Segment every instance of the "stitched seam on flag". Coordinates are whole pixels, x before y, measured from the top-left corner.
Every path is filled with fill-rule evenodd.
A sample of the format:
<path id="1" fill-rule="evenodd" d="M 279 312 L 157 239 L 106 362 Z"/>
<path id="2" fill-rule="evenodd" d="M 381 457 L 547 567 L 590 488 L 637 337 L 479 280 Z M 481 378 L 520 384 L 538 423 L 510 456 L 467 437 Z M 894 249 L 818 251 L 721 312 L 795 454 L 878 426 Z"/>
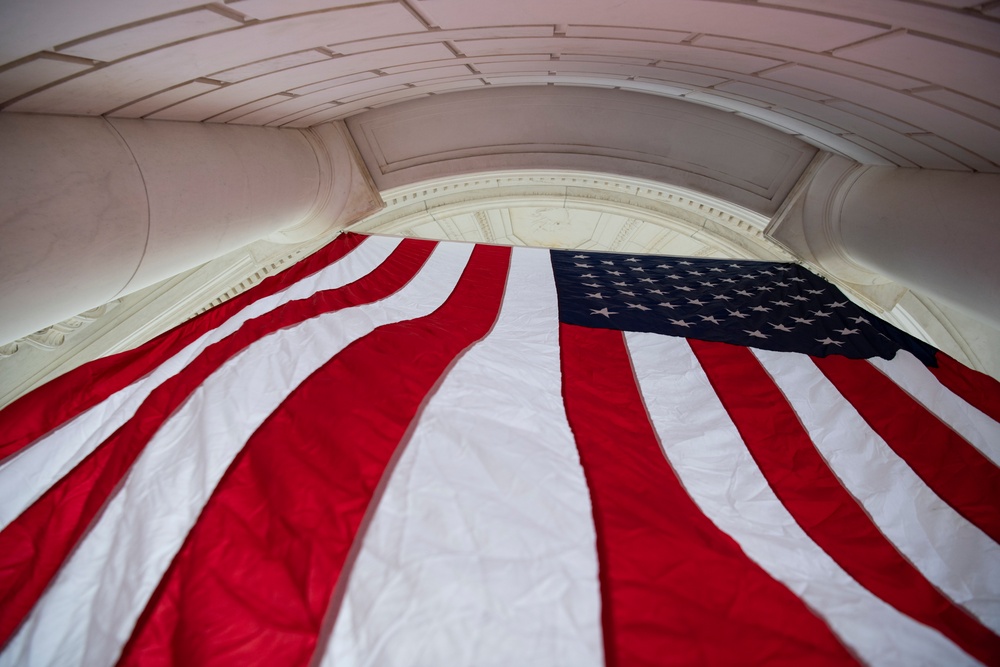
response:
<path id="1" fill-rule="evenodd" d="M 26 539 L 20 528 L 23 519 L 36 525 L 37 539 L 42 540 L 51 534 L 52 520 L 38 524 L 34 516 L 42 517 L 37 511 L 51 505 L 53 509 L 63 506 L 59 499 L 73 492 L 71 486 L 80 472 L 97 465 L 96 480 L 82 505 L 74 508 L 74 518 L 69 520 L 75 527 L 64 528 L 67 541 L 59 549 L 58 561 L 63 563 L 93 523 L 94 519 L 113 496 L 112 491 L 119 488 L 122 480 L 155 431 L 143 434 L 150 427 L 145 423 L 147 410 L 140 408 L 134 417 L 121 427 L 62 479 L 51 487 L 30 507 L 0 533 L 0 546 L 8 539 Z M 28 588 L 26 580 L 19 584 L 12 581 L 6 591 L 0 590 L 4 602 L 0 607 L 0 648 L 7 643 L 56 573 L 48 559 L 49 568 L 34 568 L 33 582 L 45 581 L 40 588 L 38 583 Z M 157 388 L 142 406 L 155 409 L 157 400 L 166 400 L 168 404 L 156 410 L 160 417 L 153 422 L 155 429 L 159 428 L 189 394 L 177 395 L 174 386 L 197 380 L 197 375 L 181 373 Z M 409 281 L 426 259 L 435 243 L 418 242 L 409 246 L 426 252 L 404 284 Z M 377 269 L 358 281 L 333 291 L 350 295 L 360 282 L 376 280 Z M 207 348 L 199 357 L 211 358 L 213 352 L 226 351 L 221 343 L 237 339 L 229 337 Z M 207 373 L 202 369 L 203 378 L 194 386 L 199 385 L 226 360 L 247 347 L 252 341 L 226 356 Z M 121 446 L 125 447 L 124 458 L 109 459 Z M 131 431 L 137 431 L 130 440 L 125 438 Z M 117 441 L 123 442 L 117 449 L 113 444 Z M 65 512 L 55 516 L 67 519 Z M 22 571 L 29 561 L 22 560 Z"/>
<path id="2" fill-rule="evenodd" d="M 974 569 L 969 567 L 963 550 L 974 547 L 982 559 L 983 572 L 995 572 L 1000 562 L 1000 550 L 991 539 L 937 496 L 861 417 L 850 403 L 807 357 L 800 355 L 782 355 L 754 350 L 753 354 L 799 417 L 807 433 L 816 433 L 812 437 L 816 450 L 845 489 L 869 515 L 873 523 L 896 548 L 933 586 L 992 630 L 997 630 L 982 608 L 974 612 L 966 603 L 974 590 L 979 598 L 992 596 L 991 591 L 1000 586 L 1000 581 L 989 582 L 969 577 Z M 811 409 L 813 401 L 838 410 L 835 415 L 827 414 L 824 421 L 838 420 L 835 430 L 826 430 Z M 810 378 L 809 404 L 805 404 L 806 396 L 796 399 L 793 394 L 806 376 Z M 922 531 L 904 531 L 905 526 L 924 524 L 924 518 L 931 518 Z M 908 507 L 890 511 L 891 506 L 905 503 Z M 841 445 L 850 437 L 851 452 Z M 857 440 L 845 432 L 857 432 Z M 950 544 L 955 539 L 962 547 Z"/>
<path id="3" fill-rule="evenodd" d="M 869 363 L 850 374 L 835 358 L 814 359 L 814 363 L 855 408 L 869 425 L 917 474 L 934 492 L 960 514 L 1000 544 L 1000 510 L 996 498 L 996 490 L 1000 488 L 1000 470 L 988 458 L 932 413 L 924 410 L 920 404 Z M 864 386 L 860 386 L 858 372 L 866 372 Z M 919 427 L 919 435 L 901 430 L 908 427 L 912 432 Z M 877 397 L 872 394 L 878 384 Z"/>
<path id="4" fill-rule="evenodd" d="M 695 651 L 697 655 L 671 655 L 674 661 L 699 662 L 712 661 L 733 662 L 763 660 L 765 654 L 775 658 L 774 651 L 781 652 L 784 659 L 789 659 L 789 651 L 806 651 L 813 662 L 824 660 L 833 663 L 854 663 L 854 659 L 826 625 L 816 617 L 806 605 L 744 554 L 736 542 L 721 530 L 704 515 L 681 484 L 663 485 L 662 467 L 672 468 L 657 441 L 646 441 L 647 447 L 639 445 L 632 437 L 644 438 L 656 433 L 653 425 L 630 416 L 629 424 L 619 423 L 615 425 L 617 434 L 624 427 L 627 431 L 641 430 L 643 435 L 622 436 L 638 447 L 637 456 L 654 455 L 657 471 L 650 470 L 651 459 L 640 464 L 633 460 L 620 467 L 611 462 L 608 441 L 610 433 L 600 433 L 608 427 L 602 423 L 613 414 L 605 412 L 597 422 L 586 410 L 593 406 L 583 395 L 594 390 L 565 388 L 588 384 L 586 379 L 596 371 L 571 368 L 567 373 L 564 369 L 564 389 L 566 393 L 567 412 L 580 448 L 581 459 L 594 502 L 595 523 L 598 527 L 598 549 L 601 559 L 602 573 L 612 585 L 610 594 L 620 590 L 633 608 L 627 614 L 646 614 L 642 619 L 620 619 L 621 610 L 613 612 L 611 636 L 605 635 L 607 665 L 624 664 L 620 650 L 634 651 L 641 644 L 655 651 L 657 657 L 633 655 L 627 657 L 629 666 L 641 658 L 654 665 L 666 647 L 657 645 L 670 640 L 672 651 Z M 654 548 L 647 545 L 626 555 L 623 544 L 613 543 L 612 531 L 604 528 L 598 513 L 614 507 L 622 500 L 614 498 L 621 475 L 633 477 L 642 466 L 641 476 L 656 475 L 658 482 L 654 484 L 647 478 L 642 483 L 650 483 L 647 493 L 668 494 L 655 502 L 677 503 L 678 518 L 649 530 L 654 530 L 669 542 Z M 697 579 L 722 574 L 738 578 L 753 591 L 737 598 L 727 590 L 722 601 L 717 583 L 712 597 L 703 599 L 689 588 L 695 584 L 688 576 L 680 578 L 671 572 L 668 583 L 649 580 L 638 581 L 636 573 L 629 573 L 634 558 L 645 558 L 654 553 L 662 553 L 665 560 L 655 562 L 661 569 L 667 563 L 673 563 L 672 572 L 678 565 L 670 552 L 673 546 L 691 554 L 714 556 L 709 563 L 685 563 L 690 567 L 712 567 L 699 573 Z M 686 624 L 683 629 L 666 625 L 667 620 L 656 620 L 660 625 L 654 630 L 648 617 L 649 612 L 630 600 L 637 592 L 655 586 L 670 588 L 662 593 L 674 598 L 688 611 L 680 617 L 678 610 L 671 609 L 673 622 Z M 717 638 L 710 654 L 705 654 L 706 646 L 698 641 L 698 631 L 710 635 L 708 625 L 694 625 L 696 616 L 704 620 L 706 613 L 728 621 L 720 627 L 712 626 Z M 610 348 L 609 330 L 581 327 L 563 323 L 561 332 L 593 340 L 600 335 L 602 351 Z M 565 370 L 566 359 L 591 358 L 584 345 L 580 350 L 572 349 L 582 343 L 569 341 L 564 337 L 562 352 Z M 616 527 L 618 539 L 628 535 L 631 542 L 638 529 L 634 526 L 626 530 Z M 770 615 L 779 608 L 783 622 L 779 623 Z M 635 386 L 626 393 L 636 396 L 641 394 L 639 387 Z M 623 643 L 623 634 L 632 635 L 629 644 Z M 621 553 L 611 560 L 608 555 L 613 550 Z M 622 516 L 620 507 L 610 516 Z M 599 433 L 592 437 L 584 434 L 592 430 Z M 614 374 L 607 363 L 601 368 Z M 610 385 L 602 388 L 602 392 L 613 391 Z M 625 391 L 624 387 L 616 385 L 615 390 Z M 791 634 L 793 625 L 800 634 Z M 763 642 L 758 638 L 765 635 L 769 638 Z M 750 649 L 757 652 L 755 658 L 751 656 Z M 568 375 L 574 378 L 569 382 L 565 381 Z M 628 354 L 623 341 L 623 354 Z M 726 636 L 718 640 L 719 632 Z M 598 481 L 598 476 L 609 478 Z M 675 481 L 679 477 L 672 471 Z M 612 565 L 616 572 L 609 572 Z M 683 630 L 683 639 L 678 638 Z"/>
<path id="5" fill-rule="evenodd" d="M 899 356 L 891 361 L 872 359 L 868 362 L 885 377 L 969 443 L 994 464 L 1000 466 L 1000 428 L 1000 424 L 981 409 L 942 383 L 933 369 L 926 367 L 911 355 L 908 360 Z M 926 380 L 919 384 L 909 375 L 909 369 L 900 367 L 912 360 L 913 364 L 929 376 L 930 382 Z M 927 392 L 931 385 L 948 398 L 940 397 L 936 399 L 934 395 Z M 963 420 L 962 425 L 958 424 L 958 420 Z M 990 437 L 997 438 L 994 442 Z"/>
<path id="6" fill-rule="evenodd" d="M 326 354 L 322 347 L 313 346 L 303 350 L 303 358 L 307 360 L 305 368 L 314 369 L 327 360 L 351 341 L 371 331 L 366 322 L 374 326 L 373 316 L 377 321 L 392 322 L 404 321 L 409 318 L 400 315 L 417 313 L 426 314 L 432 310 L 432 304 L 443 301 L 445 293 L 450 290 L 447 286 L 453 284 L 468 257 L 468 252 L 445 252 L 446 248 L 440 246 L 435 252 L 430 264 L 412 279 L 417 285 L 416 292 L 412 288 L 387 298 L 388 302 L 384 307 L 374 308 L 369 304 L 353 311 L 347 311 L 343 318 L 336 313 L 305 322 L 301 328 L 306 330 L 304 341 L 329 341 L 334 347 Z M 142 559 L 137 563 L 130 561 L 130 567 L 153 568 L 151 582 L 145 580 L 139 584 L 141 591 L 133 591 L 133 597 L 137 592 L 140 597 L 129 604 L 128 609 L 134 609 L 134 615 L 126 610 L 125 616 L 119 615 L 118 623 L 126 625 L 130 628 L 135 624 L 135 618 L 141 611 L 141 607 L 152 593 L 164 570 L 169 566 L 169 555 L 176 553 L 183 543 L 184 535 L 197 518 L 196 514 L 188 521 L 184 521 L 184 526 L 164 526 L 168 535 L 169 543 L 166 549 L 168 561 L 155 564 Z M 269 400 L 263 414 L 258 411 L 255 415 L 251 406 L 251 413 L 246 414 L 246 419 L 250 420 L 252 428 L 229 443 L 223 443 L 223 449 L 235 449 L 229 455 L 223 454 L 215 465 L 222 465 L 221 469 L 212 468 L 207 472 L 212 478 L 203 481 L 207 486 L 200 489 L 192 489 L 198 496 L 206 495 L 190 508 L 195 511 L 208 500 L 208 496 L 238 451 L 237 444 L 242 445 L 259 425 L 277 405 L 271 406 Z M 160 464 L 166 464 L 169 458 L 169 446 L 163 447 L 173 437 L 177 437 L 176 428 L 179 422 L 193 424 L 192 418 L 200 423 L 205 416 L 204 411 L 196 408 L 185 412 L 164 425 L 165 431 L 160 431 L 147 447 L 142 459 L 137 462 L 137 466 L 143 463 L 150 464 L 150 459 L 158 457 L 163 460 Z M 90 650 L 102 643 L 100 635 L 87 642 L 87 652 L 84 656 L 84 664 L 104 662 L 107 649 L 111 648 L 116 656 L 127 637 L 123 637 L 113 642 L 113 646 Z M 295 354 L 294 350 L 287 345 L 295 345 L 292 330 L 275 332 L 274 337 L 268 337 L 271 342 L 285 338 L 286 343 L 271 348 L 271 353 L 283 351 L 287 354 Z M 101 579 L 102 591 L 105 591 L 104 599 L 115 594 L 106 592 L 115 590 L 122 583 L 113 574 Z M 417 304 L 413 299 L 413 294 L 438 283 L 444 286 L 440 288 L 435 287 L 430 290 L 431 298 L 427 303 Z M 109 558 L 110 554 L 93 553 L 97 547 L 91 542 L 83 543 L 88 549 L 87 553 L 92 562 Z M 220 385 L 212 377 L 200 389 L 216 384 L 214 396 L 219 397 L 226 396 L 224 379 Z M 165 519 L 167 515 L 161 514 L 162 510 L 145 502 L 144 515 Z M 295 377 L 283 378 L 285 389 L 290 390 L 306 377 L 296 372 Z M 117 530 L 102 523 L 96 526 L 104 530 L 102 534 L 103 540 L 116 539 L 121 535 L 107 535 Z M 128 510 L 122 508 L 122 503 L 118 502 L 116 508 L 120 516 L 116 523 L 120 524 L 126 519 Z M 93 597 L 82 604 L 89 609 L 95 608 L 98 601 L 97 597 Z M 244 355 L 256 349 L 258 358 L 264 346 L 254 346 L 240 354 Z M 229 418 L 243 421 L 242 413 L 229 411 Z M 147 464 L 143 474 L 150 475 L 152 471 Z M 77 563 L 70 561 L 67 565 L 67 569 L 72 569 Z M 55 619 L 41 620 L 32 618 L 44 624 Z M 209 451 L 203 451 L 202 456 L 209 456 Z M 177 528 L 184 528 L 178 535 Z M 129 477 L 130 484 L 135 471 Z M 384 317 L 393 312 L 393 317 Z M 133 511 L 133 520 L 138 518 Z M 173 436 L 169 435 L 170 430 L 174 431 Z M 211 462 L 205 461 L 207 465 L 212 466 Z M 104 600 L 108 605 L 111 600 Z M 59 614 L 57 605 L 55 613 Z M 170 515 L 176 514 L 171 510 Z M 230 371 L 237 370 L 230 367 Z M 272 371 L 279 371 L 274 367 Z M 75 577 L 81 576 L 78 572 Z M 241 360 L 240 365 L 245 365 Z M 137 487 L 132 490 L 142 489 Z"/>
<path id="7" fill-rule="evenodd" d="M 0 528 L 4 527 L 39 497 L 34 494 L 24 494 L 28 488 L 44 489 L 66 474 L 131 417 L 155 388 L 183 369 L 205 347 L 234 333 L 242 323 L 250 319 L 248 312 L 278 295 L 274 295 L 257 301 L 202 336 L 172 357 L 164 361 L 150 373 L 79 415 L 6 460 L 0 467 Z M 353 252 L 284 290 L 280 294 L 305 287 L 312 288 L 328 285 L 327 289 L 333 289 L 363 277 L 389 255 L 379 244 L 374 252 L 368 243 L 369 251 L 359 254 Z M 32 488 L 15 483 L 3 483 L 10 479 L 32 479 Z M 330 282 L 321 276 L 338 275 Z M 269 310 L 288 301 L 272 303 Z"/>
<path id="8" fill-rule="evenodd" d="M 948 355 L 939 351 L 937 357 L 938 365 L 928 368 L 937 380 L 943 386 L 970 405 L 987 415 L 995 421 L 1000 421 L 1000 382 L 989 376 L 964 366 Z"/>
<path id="9" fill-rule="evenodd" d="M 1000 638 L 937 590 L 916 569 L 877 528 L 862 508 L 825 463 L 784 397 L 749 350 L 723 344 L 690 340 L 690 344 L 757 464 L 781 501 L 810 537 L 864 587 L 905 614 L 938 630 L 971 655 L 988 663 L 1000 660 Z M 796 470 L 782 470 L 766 448 L 773 445 L 770 438 L 765 441 L 749 428 L 745 420 L 752 407 L 745 399 L 748 389 L 768 392 L 769 387 L 746 376 L 747 372 L 756 374 L 758 370 L 778 395 L 792 417 L 792 422 L 785 422 L 799 440 L 809 443 L 796 450 L 810 459 L 814 453 L 819 465 L 813 469 L 823 477 L 815 477 L 800 462 Z M 822 519 L 810 515 L 807 506 L 800 505 L 794 475 L 811 475 L 809 486 L 814 489 L 817 482 L 826 482 L 828 492 L 841 492 L 838 509 L 848 512 L 840 518 L 853 523 L 844 527 L 852 537 L 852 546 L 839 542 L 829 523 L 833 513 L 825 512 Z M 869 531 L 865 536 L 867 557 L 882 560 L 878 571 L 866 567 L 858 557 L 850 558 L 841 549 L 857 549 L 858 528 Z M 732 389 L 721 377 L 724 368 L 739 379 L 740 391 Z M 898 575 L 895 581 L 887 582 L 885 574 L 890 571 Z M 783 431 L 776 431 L 772 436 L 780 436 Z"/>
<path id="10" fill-rule="evenodd" d="M 376 513 L 398 463 L 403 454 L 408 448 L 414 434 L 429 404 L 456 365 L 478 344 L 488 337 L 496 328 L 507 292 L 508 287 L 505 279 L 493 321 L 486 333 L 463 349 L 450 361 L 419 404 L 415 414 L 393 453 L 375 490 L 344 563 L 340 576 L 331 594 L 330 603 L 319 632 L 319 637 L 308 667 L 320 667 L 333 636 L 333 631 L 343 603 L 349 581 L 369 527 Z M 508 256 L 506 272 L 509 274 L 512 252 Z"/>
<path id="11" fill-rule="evenodd" d="M 446 302 L 446 304 L 431 314 L 414 320 L 405 320 L 381 327 L 372 332 L 373 336 L 395 335 L 396 332 L 415 326 L 423 326 L 423 323 L 436 322 L 435 317 L 439 319 L 442 317 L 455 317 L 450 312 L 455 306 Z M 339 364 L 341 359 L 348 357 L 353 358 L 350 349 L 358 350 L 359 346 L 370 344 L 364 341 L 373 339 L 362 338 L 353 342 L 338 355 L 331 359 L 324 368 L 330 367 L 331 364 Z M 251 444 L 248 440 L 248 446 L 244 448 L 226 472 L 226 477 L 234 474 L 242 468 L 240 462 L 244 460 L 249 454 Z M 171 577 L 171 573 L 177 570 L 179 560 L 175 559 L 175 562 L 171 564 L 167 574 L 163 577 L 163 582 L 172 581 L 176 581 Z M 147 611 L 152 612 L 155 605 L 155 597 L 149 603 L 143 613 L 143 618 L 147 618 Z M 217 495 L 225 488 L 231 488 L 226 486 L 223 481 L 219 483 L 213 496 Z M 130 657 L 127 653 L 128 648 L 123 655 L 120 664 L 129 664 Z M 276 410 L 268 420 L 269 422 L 274 420 L 280 418 L 281 410 Z M 258 429 L 258 433 L 266 433 L 267 426 L 267 422 Z M 465 270 L 475 272 L 476 268 L 470 259 L 470 266 Z M 181 558 L 181 554 L 186 552 L 187 541 L 184 548 L 183 546 L 177 558 Z M 342 564 L 339 571 L 341 578 L 345 574 Z M 398 446 L 398 441 L 392 445 L 393 453 Z M 457 288 L 456 292 L 461 292 L 458 296 L 462 296 L 467 290 L 458 290 Z M 206 511 L 215 504 L 210 500 L 210 505 L 206 505 Z M 318 371 L 311 377 L 319 377 L 322 371 Z M 296 391 L 304 391 L 305 383 Z M 192 533 L 200 534 L 201 531 L 196 528 Z M 314 650 L 315 644 L 310 644 L 310 650 Z M 380 480 L 384 473 L 384 467 L 380 473 Z M 331 592 L 335 583 L 330 583 Z M 161 582 L 160 591 L 165 584 Z M 311 639 L 315 640 L 315 634 L 313 634 Z M 494 311 L 493 316 L 495 320 L 496 312 Z M 447 306 L 448 312 L 443 312 Z M 135 627 L 139 628 L 142 622 Z M 133 640 L 129 639 L 131 646 Z M 138 634 L 133 634 L 134 639 Z M 458 339 L 458 335 L 452 338 Z M 321 617 L 318 623 L 322 623 Z M 468 296 L 464 296 L 461 298 L 468 298 Z M 327 605 L 330 599 L 327 598 Z M 357 539 L 356 532 L 354 538 Z"/>

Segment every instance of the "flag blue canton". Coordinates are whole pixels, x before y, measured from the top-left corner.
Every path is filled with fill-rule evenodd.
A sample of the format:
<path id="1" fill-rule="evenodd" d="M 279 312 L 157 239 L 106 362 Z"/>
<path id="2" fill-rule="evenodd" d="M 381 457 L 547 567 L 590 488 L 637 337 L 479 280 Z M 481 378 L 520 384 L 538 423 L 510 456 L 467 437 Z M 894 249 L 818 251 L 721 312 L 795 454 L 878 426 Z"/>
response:
<path id="1" fill-rule="evenodd" d="M 907 349 L 928 365 L 934 365 L 935 349 L 863 310 L 827 281 L 794 263 L 690 258 L 593 252 L 551 251 L 551 256 L 559 299 L 560 319 L 565 323 L 589 327 L 648 332 L 727 343 L 779 351 L 798 352 L 820 357 L 835 354 L 853 358 L 893 358 L 898 349 Z"/>

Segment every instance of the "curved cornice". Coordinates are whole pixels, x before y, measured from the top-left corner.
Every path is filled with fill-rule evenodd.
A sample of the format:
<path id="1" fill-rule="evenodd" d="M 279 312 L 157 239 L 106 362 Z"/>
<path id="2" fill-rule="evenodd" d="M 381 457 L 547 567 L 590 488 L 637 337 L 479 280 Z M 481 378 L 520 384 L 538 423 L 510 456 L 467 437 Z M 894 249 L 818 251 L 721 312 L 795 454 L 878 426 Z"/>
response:
<path id="1" fill-rule="evenodd" d="M 629 220 L 693 239 L 721 256 L 787 261 L 794 261 L 794 257 L 764 236 L 767 218 L 737 205 L 681 188 L 644 180 L 583 172 L 562 172 L 538 170 L 501 172 L 442 179 L 389 190 L 382 193 L 387 205 L 384 210 L 350 227 L 352 231 L 412 236 L 427 235 L 418 228 L 430 220 L 441 222 L 455 217 L 511 208 L 561 209 L 606 215 L 620 225 Z M 446 239 L 523 245 L 529 242 L 512 236 L 501 238 L 482 229 L 472 233 L 459 225 L 442 226 L 440 237 Z M 658 241 L 633 250 L 669 254 L 668 239 L 659 235 Z M 596 249 L 603 242 L 591 239 L 589 247 Z"/>

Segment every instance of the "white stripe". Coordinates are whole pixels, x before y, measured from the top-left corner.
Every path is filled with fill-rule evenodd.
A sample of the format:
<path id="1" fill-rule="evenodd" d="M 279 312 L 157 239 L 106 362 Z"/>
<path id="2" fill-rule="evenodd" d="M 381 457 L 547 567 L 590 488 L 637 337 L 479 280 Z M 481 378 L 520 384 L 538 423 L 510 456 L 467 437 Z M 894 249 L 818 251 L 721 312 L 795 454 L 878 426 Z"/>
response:
<path id="1" fill-rule="evenodd" d="M 900 351 L 892 361 L 876 358 L 869 359 L 871 363 L 928 410 L 980 451 L 996 465 L 1000 465 L 1000 424 L 943 386 L 930 370 L 911 353 Z"/>
<path id="2" fill-rule="evenodd" d="M 803 355 L 752 350 L 789 401 L 820 453 L 848 491 L 860 502 L 879 529 L 926 578 L 954 601 L 964 606 L 992 630 L 1000 632 L 1000 546 L 939 498 L 888 446 L 871 428 L 821 371 Z"/>
<path id="3" fill-rule="evenodd" d="M 626 337 L 644 400 L 666 455 L 688 493 L 715 524 L 739 543 L 747 555 L 811 606 L 864 662 L 876 665 L 959 665 L 978 664 L 941 634 L 905 616 L 860 586 L 806 535 L 770 489 L 685 340 L 673 337 L 629 333 Z"/>
<path id="4" fill-rule="evenodd" d="M 5 527 L 43 494 L 46 489 L 66 474 L 131 417 L 154 389 L 179 371 L 208 346 L 236 331 L 242 324 L 283 304 L 322 289 L 332 289 L 351 283 L 377 267 L 402 240 L 383 237 L 373 237 L 337 262 L 273 295 L 255 302 L 234 315 L 216 329 L 206 333 L 164 362 L 148 375 L 116 393 L 40 439 L 0 467 L 0 528 Z"/>
<path id="5" fill-rule="evenodd" d="M 494 330 L 459 359 L 422 413 L 418 425 L 397 465 L 364 539 L 322 664 L 342 666 L 445 665 L 572 667 L 603 664 L 597 556 L 588 490 L 562 403 L 555 294 L 548 251 L 515 249 L 502 311 Z"/>
<path id="6" fill-rule="evenodd" d="M 253 432 L 299 383 L 341 349 L 381 325 L 427 315 L 445 301 L 472 251 L 473 245 L 440 244 L 420 273 L 401 291 L 379 302 L 324 315 L 261 338 L 214 373 L 154 436 L 117 493 L 50 586 L 0 658 L 0 665 L 110 665 L 116 660 L 142 610 L 222 474 Z"/>

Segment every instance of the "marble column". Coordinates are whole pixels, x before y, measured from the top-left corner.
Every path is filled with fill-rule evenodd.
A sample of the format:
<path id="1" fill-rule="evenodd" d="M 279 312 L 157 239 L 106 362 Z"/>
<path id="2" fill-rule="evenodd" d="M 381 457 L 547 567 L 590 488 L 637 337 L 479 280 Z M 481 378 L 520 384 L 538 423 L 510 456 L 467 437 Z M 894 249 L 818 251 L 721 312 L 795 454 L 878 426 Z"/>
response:
<path id="1" fill-rule="evenodd" d="M 212 124 L 0 113 L 0 310 L 0 343 L 7 342 L 194 267 L 262 237 L 292 243 L 310 239 L 357 220 L 383 206 L 343 123 L 331 123 L 308 131 Z"/>
<path id="2" fill-rule="evenodd" d="M 868 166 L 828 155 L 808 172 L 800 188 L 767 230 L 767 235 L 841 279 L 852 284 L 884 308 L 891 308 L 907 288 L 968 314 L 994 329 L 1000 328 L 1000 175 Z"/>

